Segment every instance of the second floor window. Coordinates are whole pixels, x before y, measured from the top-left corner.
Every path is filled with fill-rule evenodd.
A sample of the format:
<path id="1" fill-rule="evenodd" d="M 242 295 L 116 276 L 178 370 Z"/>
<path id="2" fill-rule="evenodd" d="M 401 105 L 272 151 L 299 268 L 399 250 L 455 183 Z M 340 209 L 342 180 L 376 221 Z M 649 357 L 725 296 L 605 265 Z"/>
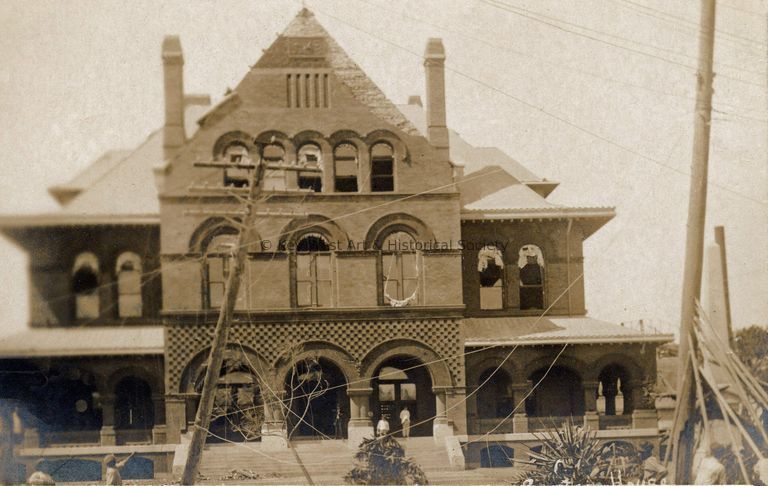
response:
<path id="1" fill-rule="evenodd" d="M 376 143 L 371 150 L 371 192 L 387 192 L 394 191 L 394 156 L 392 148 L 388 143 Z"/>
<path id="2" fill-rule="evenodd" d="M 418 303 L 418 281 L 419 277 L 418 254 L 415 250 L 415 238 L 410 234 L 404 231 L 395 231 L 382 240 L 381 245 L 383 289 L 384 303 L 396 307 L 401 307 L 412 304 Z"/>
<path id="3" fill-rule="evenodd" d="M 518 262 L 520 291 L 519 292 L 521 310 L 534 309 L 544 309 L 544 259 L 541 251 L 536 245 L 525 245 L 520 249 Z"/>
<path id="4" fill-rule="evenodd" d="M 322 153 L 320 147 L 312 143 L 309 143 L 302 146 L 298 152 L 298 166 L 316 169 L 323 169 Z M 314 192 L 322 192 L 322 172 L 314 171 L 300 172 L 298 174 L 298 187 L 301 189 L 308 189 Z"/>
<path id="5" fill-rule="evenodd" d="M 342 143 L 335 148 L 334 153 L 335 187 L 335 192 L 358 192 L 358 187 L 357 177 L 358 171 L 358 165 L 357 148 L 350 143 Z"/>
<path id="6" fill-rule="evenodd" d="M 236 245 L 237 235 L 228 233 L 214 236 L 210 241 L 207 247 L 205 270 L 206 268 L 208 303 L 210 308 L 217 308 L 222 305 L 224 298 L 225 286 L 229 273 Z"/>
<path id="7" fill-rule="evenodd" d="M 297 306 L 302 307 L 330 307 L 332 303 L 332 275 L 330 247 L 326 239 L 321 235 L 313 233 L 304 236 L 299 240 L 296 249 L 296 288 Z"/>
<path id="8" fill-rule="evenodd" d="M 75 317 L 78 319 L 91 319 L 98 318 L 100 310 L 99 301 L 99 263 L 97 258 L 93 253 L 87 252 L 77 256 L 73 269 L 72 286 L 73 293 L 75 294 Z"/>
<path id="9" fill-rule="evenodd" d="M 273 170 L 267 169 L 264 174 L 263 181 L 263 189 L 268 190 L 282 191 L 286 190 L 286 180 L 285 171 L 281 170 Z M 284 164 L 285 152 L 283 146 L 277 143 L 272 143 L 265 146 L 263 152 L 263 161 L 269 164 Z"/>
<path id="10" fill-rule="evenodd" d="M 485 246 L 478 252 L 478 269 L 480 284 L 480 309 L 503 309 L 503 276 L 504 266 L 502 254 L 499 249 L 494 246 Z"/>
<path id="11" fill-rule="evenodd" d="M 116 267 L 118 298 L 118 313 L 119 317 L 142 317 L 142 311 L 141 278 L 142 270 L 141 259 L 136 253 L 127 252 L 120 255 L 117 260 Z"/>
<path id="12" fill-rule="evenodd" d="M 248 150 L 245 145 L 239 142 L 234 142 L 227 147 L 223 154 L 223 162 L 227 163 L 233 166 L 243 165 L 251 163 Z M 240 168 L 226 168 L 224 171 L 224 185 L 234 187 L 247 187 L 249 183 L 249 174 L 248 170 Z"/>

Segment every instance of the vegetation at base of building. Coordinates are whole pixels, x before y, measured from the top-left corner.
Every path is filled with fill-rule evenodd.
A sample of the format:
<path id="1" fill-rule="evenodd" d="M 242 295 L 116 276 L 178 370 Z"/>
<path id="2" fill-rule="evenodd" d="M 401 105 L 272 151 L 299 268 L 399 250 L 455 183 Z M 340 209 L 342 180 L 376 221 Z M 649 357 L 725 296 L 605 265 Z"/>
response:
<path id="1" fill-rule="evenodd" d="M 537 434 L 541 443 L 540 447 L 528 447 L 529 462 L 522 462 L 524 469 L 515 476 L 514 483 L 527 485 L 540 484 L 639 484 L 643 473 L 640 455 L 630 445 L 614 442 L 601 446 L 596 436 L 589 428 L 574 425 L 571 419 L 563 424 L 562 428 L 553 428 L 541 434 Z"/>
<path id="2" fill-rule="evenodd" d="M 393 438 L 388 435 L 374 439 L 364 438 L 355 457 L 358 464 L 343 478 L 347 484 L 371 485 L 379 485 L 428 484 L 427 478 L 421 467 L 410 458 L 406 458 L 402 446 Z"/>
<path id="3" fill-rule="evenodd" d="M 759 379 L 764 388 L 768 389 L 768 328 L 765 326 L 754 325 L 735 331 L 734 342 L 738 358 L 751 370 L 755 377 Z"/>

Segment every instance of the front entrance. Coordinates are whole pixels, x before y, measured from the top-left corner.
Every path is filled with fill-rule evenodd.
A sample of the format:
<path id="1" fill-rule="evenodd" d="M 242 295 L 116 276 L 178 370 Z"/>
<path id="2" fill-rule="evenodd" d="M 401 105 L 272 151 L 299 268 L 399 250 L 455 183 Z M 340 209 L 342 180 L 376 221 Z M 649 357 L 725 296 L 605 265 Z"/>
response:
<path id="1" fill-rule="evenodd" d="M 398 357 L 389 360 L 382 364 L 374 375 L 373 386 L 373 395 L 374 427 L 383 416 L 388 421 L 391 431 L 396 436 L 402 436 L 402 425 L 400 419 L 401 412 L 406 408 L 410 413 L 411 427 L 410 436 L 432 436 L 432 418 L 435 414 L 435 397 L 431 390 L 432 382 L 428 372 L 416 358 Z M 425 420 L 425 423 L 418 423 Z"/>
<path id="2" fill-rule="evenodd" d="M 211 420 L 209 427 L 210 432 L 207 442 L 211 443 L 222 442 L 235 442 L 254 441 L 259 438 L 264 417 L 259 389 L 256 377 L 248 372 L 235 370 L 220 376 L 217 386 Z"/>
<path id="3" fill-rule="evenodd" d="M 346 391 L 347 385 L 346 378 L 338 366 L 324 358 L 306 358 L 297 362 L 288 373 L 285 382 L 285 394 L 284 402 L 289 410 L 286 419 L 289 438 L 340 439 L 346 437 L 349 414 L 349 399 Z"/>

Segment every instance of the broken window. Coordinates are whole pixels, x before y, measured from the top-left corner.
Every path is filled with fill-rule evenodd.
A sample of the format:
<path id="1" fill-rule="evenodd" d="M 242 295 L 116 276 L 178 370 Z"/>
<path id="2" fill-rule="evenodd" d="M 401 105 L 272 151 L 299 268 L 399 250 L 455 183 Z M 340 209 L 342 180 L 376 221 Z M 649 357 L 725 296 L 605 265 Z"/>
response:
<path id="1" fill-rule="evenodd" d="M 352 143 L 342 143 L 335 148 L 334 153 L 335 187 L 335 192 L 358 192 L 357 176 L 358 172 L 358 156 L 357 149 Z"/>
<path id="2" fill-rule="evenodd" d="M 266 190 L 283 191 L 287 189 L 285 171 L 281 170 L 266 169 L 263 178 L 263 188 Z M 270 143 L 264 147 L 263 154 L 263 159 L 266 164 L 284 164 L 285 152 L 283 146 L 278 143 Z"/>
<path id="3" fill-rule="evenodd" d="M 99 317 L 99 265 L 97 257 L 93 253 L 87 252 L 77 256 L 73 269 L 72 288 L 75 295 L 75 317 L 78 319 L 91 319 Z"/>
<path id="4" fill-rule="evenodd" d="M 210 308 L 217 308 L 221 306 L 224 300 L 225 286 L 231 266 L 232 258 L 234 258 L 237 244 L 237 236 L 232 229 L 232 232 L 225 233 L 214 236 L 207 245 L 206 254 L 206 277 L 208 304 Z M 241 285 L 241 290 L 245 287 Z"/>
<path id="5" fill-rule="evenodd" d="M 142 313 L 141 278 L 142 270 L 141 259 L 137 254 L 130 252 L 125 252 L 118 257 L 116 266 L 118 297 L 118 316 L 122 318 L 125 317 L 141 317 Z"/>
<path id="6" fill-rule="evenodd" d="M 536 245 L 525 245 L 520 249 L 518 261 L 520 289 L 519 295 L 520 297 L 520 310 L 535 309 L 544 309 L 544 259 L 541 251 Z"/>
<path id="7" fill-rule="evenodd" d="M 418 256 L 415 239 L 410 233 L 403 231 L 394 231 L 384 238 L 380 247 L 382 254 L 383 299 L 385 304 L 389 304 L 394 307 L 401 307 L 418 303 L 418 281 L 419 277 Z"/>
<path id="8" fill-rule="evenodd" d="M 385 192 L 394 191 L 394 159 L 392 147 L 386 143 L 376 143 L 371 150 L 371 192 Z"/>
<path id="9" fill-rule="evenodd" d="M 308 189 L 314 192 L 322 192 L 322 153 L 320 147 L 311 143 L 309 143 L 302 146 L 298 152 L 298 166 L 316 170 L 310 171 L 299 171 L 298 176 L 298 187 L 301 189 Z"/>
<path id="10" fill-rule="evenodd" d="M 247 169 L 239 168 L 237 166 L 246 165 L 251 163 L 247 147 L 241 142 L 235 142 L 226 147 L 223 153 L 223 161 L 234 167 L 224 169 L 224 185 L 232 187 L 247 187 L 249 183 L 249 173 Z"/>
<path id="11" fill-rule="evenodd" d="M 478 269 L 480 284 L 480 309 L 503 309 L 503 277 L 504 265 L 501 251 L 496 246 L 485 246 L 478 252 Z"/>
<path id="12" fill-rule="evenodd" d="M 296 248 L 296 284 L 297 306 L 302 307 L 330 307 L 332 291 L 331 256 L 329 244 L 322 235 L 315 233 L 304 235 L 299 241 Z"/>

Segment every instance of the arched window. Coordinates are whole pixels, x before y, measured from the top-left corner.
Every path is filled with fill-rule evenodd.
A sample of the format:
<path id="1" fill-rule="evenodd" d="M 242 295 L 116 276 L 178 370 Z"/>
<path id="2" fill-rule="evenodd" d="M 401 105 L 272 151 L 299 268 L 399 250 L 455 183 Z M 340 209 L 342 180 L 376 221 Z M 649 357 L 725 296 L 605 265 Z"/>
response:
<path id="1" fill-rule="evenodd" d="M 285 171 L 281 170 L 272 170 L 266 169 L 263 180 L 263 188 L 266 190 L 272 190 L 279 191 L 286 190 L 286 186 Z M 285 150 L 283 146 L 278 143 L 270 143 L 263 148 L 263 161 L 269 164 L 283 164 L 285 161 Z"/>
<path id="2" fill-rule="evenodd" d="M 397 308 L 412 304 L 418 303 L 418 282 L 419 276 L 418 257 L 416 241 L 413 235 L 405 231 L 397 230 L 388 234 L 380 243 L 383 285 L 383 302 Z"/>
<path id="3" fill-rule="evenodd" d="M 240 142 L 234 142 L 226 147 L 222 155 L 225 163 L 231 164 L 234 168 L 226 168 L 224 171 L 224 185 L 234 187 L 247 187 L 249 183 L 249 174 L 248 170 L 235 167 L 241 165 L 246 165 L 251 163 L 249 152 L 244 143 Z"/>
<path id="4" fill-rule="evenodd" d="M 72 288 L 75 295 L 75 317 L 78 319 L 91 319 L 99 317 L 99 294 L 98 290 L 99 282 L 99 266 L 98 259 L 93 253 L 87 252 L 77 256 L 73 267 Z"/>
<path id="5" fill-rule="evenodd" d="M 118 313 L 119 317 L 140 317 L 142 314 L 142 305 L 141 284 L 142 266 L 140 257 L 136 254 L 131 252 L 121 253 L 117 260 L 116 267 L 118 298 Z"/>
<path id="6" fill-rule="evenodd" d="M 385 192 L 394 191 L 394 160 L 393 149 L 389 144 L 381 142 L 374 145 L 371 150 L 371 192 Z"/>
<path id="7" fill-rule="evenodd" d="M 323 169 L 322 153 L 320 147 L 312 143 L 308 143 L 300 147 L 298 153 L 298 166 L 305 167 L 312 169 L 320 169 L 320 171 L 300 171 L 298 174 L 298 185 L 300 189 L 308 189 L 315 192 L 322 192 L 322 167 Z"/>
<path id="8" fill-rule="evenodd" d="M 335 187 L 335 192 L 358 192 L 358 187 L 357 177 L 358 171 L 358 154 L 356 146 L 350 143 L 342 143 L 335 148 L 334 153 Z"/>
<path id="9" fill-rule="evenodd" d="M 503 280 L 504 264 L 502 254 L 500 250 L 494 246 L 485 246 L 478 252 L 478 269 L 480 285 L 480 309 L 503 309 Z"/>
<path id="10" fill-rule="evenodd" d="M 206 248 L 205 270 L 206 270 L 207 295 L 209 308 L 217 308 L 222 305 L 224 298 L 225 284 L 229 274 L 232 259 L 236 250 L 237 240 L 237 236 L 234 229 L 218 234 L 210 239 Z"/>
<path id="11" fill-rule="evenodd" d="M 544 259 L 541 251 L 536 245 L 525 245 L 520 249 L 518 261 L 520 289 L 519 293 L 521 310 L 532 309 L 544 309 Z"/>
<path id="12" fill-rule="evenodd" d="M 327 241 L 321 234 L 311 233 L 303 236 L 298 242 L 296 248 L 296 286 L 297 306 L 302 307 L 331 307 L 332 283 L 330 246 Z"/>

